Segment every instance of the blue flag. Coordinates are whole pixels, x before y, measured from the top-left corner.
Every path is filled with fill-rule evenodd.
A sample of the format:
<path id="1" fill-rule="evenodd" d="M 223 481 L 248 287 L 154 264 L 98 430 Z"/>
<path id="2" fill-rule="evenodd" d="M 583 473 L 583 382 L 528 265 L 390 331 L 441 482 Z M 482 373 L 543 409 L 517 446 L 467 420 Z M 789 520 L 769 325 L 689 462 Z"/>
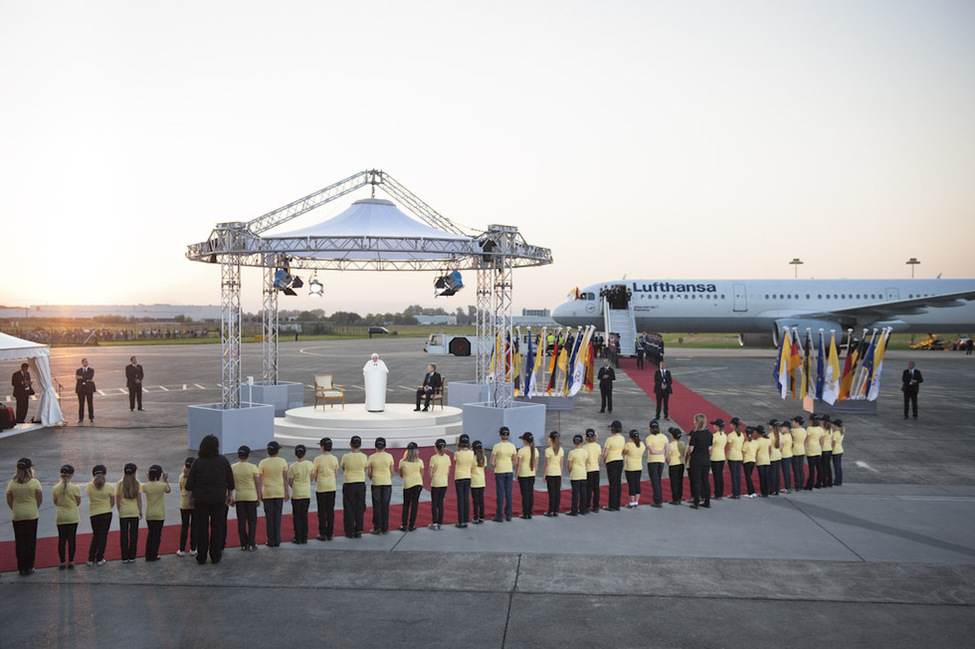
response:
<path id="1" fill-rule="evenodd" d="M 532 343 L 533 336 L 529 331 L 528 340 L 528 346 L 526 364 L 526 371 L 523 395 L 530 398 L 535 388 L 534 384 L 535 380 L 534 371 L 535 362 L 534 361 L 534 351 Z"/>

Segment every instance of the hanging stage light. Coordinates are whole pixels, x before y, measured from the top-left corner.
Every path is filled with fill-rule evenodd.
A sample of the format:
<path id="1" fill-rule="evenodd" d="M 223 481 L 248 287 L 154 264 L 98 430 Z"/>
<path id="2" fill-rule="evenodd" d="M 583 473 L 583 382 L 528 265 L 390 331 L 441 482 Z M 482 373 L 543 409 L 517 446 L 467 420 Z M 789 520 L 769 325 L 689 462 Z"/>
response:
<path id="1" fill-rule="evenodd" d="M 460 271 L 455 270 L 435 280 L 435 296 L 451 296 L 455 294 L 464 287 Z"/>
<path id="2" fill-rule="evenodd" d="M 309 282 L 309 296 L 314 296 L 323 297 L 324 286 L 317 278 L 317 274 L 313 276 Z"/>
<path id="3" fill-rule="evenodd" d="M 291 275 L 287 269 L 277 269 L 275 273 L 273 285 L 286 295 L 295 296 L 298 294 L 292 289 L 301 288 L 304 284 L 299 277 Z"/>

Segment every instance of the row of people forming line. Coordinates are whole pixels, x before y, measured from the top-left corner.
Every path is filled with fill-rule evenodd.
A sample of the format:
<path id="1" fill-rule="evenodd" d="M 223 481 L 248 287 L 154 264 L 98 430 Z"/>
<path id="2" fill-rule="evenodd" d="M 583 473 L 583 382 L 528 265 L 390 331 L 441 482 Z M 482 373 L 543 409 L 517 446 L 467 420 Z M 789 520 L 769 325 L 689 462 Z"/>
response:
<path id="1" fill-rule="evenodd" d="M 402 532 L 414 531 L 426 467 L 431 491 L 432 529 L 442 530 L 445 498 L 452 466 L 457 494 L 457 528 L 485 522 L 485 467 L 492 467 L 497 490 L 495 523 L 512 520 L 512 484 L 517 476 L 521 499 L 521 519 L 531 519 L 534 505 L 534 485 L 541 459 L 532 432 L 523 433 L 519 450 L 510 441 L 510 430 L 503 426 L 488 460 L 482 442 L 462 433 L 452 458 L 446 452 L 446 441 L 438 438 L 428 469 L 420 457 L 417 443 L 411 442 L 397 464 L 387 451 L 385 438 L 375 439 L 376 453 L 365 455 L 359 435 L 350 440 L 350 451 L 338 461 L 329 438 L 320 440 L 321 453 L 310 463 L 305 445 L 295 446 L 296 461 L 289 466 L 275 440 L 266 445 L 268 456 L 256 466 L 249 461 L 251 450 L 242 445 L 232 467 L 220 453 L 217 438 L 209 435 L 201 442 L 199 458 L 187 458 L 179 480 L 181 525 L 178 555 L 184 557 L 187 543 L 198 562 L 219 561 L 227 536 L 227 506 L 235 506 L 241 550 L 256 550 L 257 509 L 263 502 L 268 547 L 280 546 L 283 503 L 291 499 L 296 544 L 307 543 L 311 483 L 315 481 L 318 512 L 318 541 L 332 541 L 338 472 L 341 468 L 344 535 L 359 539 L 364 531 L 366 477 L 372 485 L 372 534 L 388 534 L 393 466 L 403 482 Z M 623 473 L 628 483 L 629 509 L 639 506 L 644 456 L 653 492 L 651 507 L 662 507 L 662 467 L 668 466 L 672 505 L 682 504 L 685 466 L 689 471 L 693 508 L 710 506 L 711 488 L 706 474 L 712 473 L 715 500 L 723 499 L 725 464 L 730 474 L 732 500 L 742 498 L 741 478 L 744 473 L 747 498 L 842 485 L 843 422 L 814 414 L 807 430 L 802 417 L 751 427 L 734 417 L 726 434 L 724 421 L 698 414 L 687 445 L 679 428 L 669 428 L 669 437 L 661 433 L 658 420 L 651 421 L 645 438 L 635 429 L 624 439 L 620 421 L 614 421 L 602 448 L 593 429 L 572 438 L 573 448 L 566 454 L 557 431 L 549 433 L 543 468 L 548 494 L 547 516 L 558 516 L 561 508 L 561 480 L 567 467 L 572 488 L 570 516 L 600 512 L 599 463 L 605 464 L 609 487 L 607 511 L 620 511 Z M 92 534 L 87 565 L 103 565 L 112 509 L 119 509 L 121 558 L 125 564 L 135 561 L 139 519 L 147 519 L 146 561 L 157 561 L 165 514 L 164 494 L 172 490 L 160 465 L 150 466 L 147 483 L 138 482 L 136 465 L 129 462 L 115 488 L 107 486 L 105 465 L 96 465 L 84 492 L 88 495 Z M 29 458 L 21 458 L 6 491 L 12 512 L 20 574 L 32 573 L 41 490 Z M 57 508 L 58 548 L 61 569 L 73 568 L 81 489 L 72 483 L 74 468 L 65 464 L 51 494 Z M 760 491 L 753 489 L 752 474 L 757 469 Z M 806 479 L 804 461 L 810 469 Z"/>

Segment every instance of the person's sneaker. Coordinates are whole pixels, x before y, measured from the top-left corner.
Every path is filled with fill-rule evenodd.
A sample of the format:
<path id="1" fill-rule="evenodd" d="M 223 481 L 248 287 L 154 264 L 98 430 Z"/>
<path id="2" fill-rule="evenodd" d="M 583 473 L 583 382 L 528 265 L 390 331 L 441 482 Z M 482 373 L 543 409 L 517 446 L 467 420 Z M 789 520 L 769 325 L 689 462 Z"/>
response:
<path id="1" fill-rule="evenodd" d="M 99 566 L 102 566 L 106 564 L 107 563 L 105 559 L 102 559 L 97 562 L 98 567 Z"/>
<path id="2" fill-rule="evenodd" d="M 93 561 L 87 561 L 86 564 L 88 567 L 92 567 L 95 565 Z"/>
<path id="3" fill-rule="evenodd" d="M 175 554 L 180 557 L 186 556 L 186 552 L 183 550 L 178 550 Z"/>
<path id="4" fill-rule="evenodd" d="M 194 557 L 198 554 L 197 550 L 191 550 L 189 555 Z"/>

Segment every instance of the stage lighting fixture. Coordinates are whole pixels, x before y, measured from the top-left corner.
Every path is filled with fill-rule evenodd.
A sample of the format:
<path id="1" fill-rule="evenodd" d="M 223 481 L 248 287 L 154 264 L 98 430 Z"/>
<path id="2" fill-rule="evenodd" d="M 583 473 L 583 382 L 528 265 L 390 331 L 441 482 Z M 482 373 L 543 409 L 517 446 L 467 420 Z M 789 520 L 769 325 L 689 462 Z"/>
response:
<path id="1" fill-rule="evenodd" d="M 296 276 L 292 276 L 287 269 L 277 269 L 275 273 L 273 285 L 286 295 L 295 296 L 298 294 L 292 289 L 303 287 L 303 282 Z"/>
<path id="2" fill-rule="evenodd" d="M 309 282 L 309 296 L 315 296 L 322 297 L 324 290 L 324 286 L 317 278 L 317 276 L 313 276 Z"/>
<path id="3" fill-rule="evenodd" d="M 435 282 L 435 296 L 451 296 L 455 294 L 463 288 L 461 273 L 455 270 L 439 278 Z"/>

